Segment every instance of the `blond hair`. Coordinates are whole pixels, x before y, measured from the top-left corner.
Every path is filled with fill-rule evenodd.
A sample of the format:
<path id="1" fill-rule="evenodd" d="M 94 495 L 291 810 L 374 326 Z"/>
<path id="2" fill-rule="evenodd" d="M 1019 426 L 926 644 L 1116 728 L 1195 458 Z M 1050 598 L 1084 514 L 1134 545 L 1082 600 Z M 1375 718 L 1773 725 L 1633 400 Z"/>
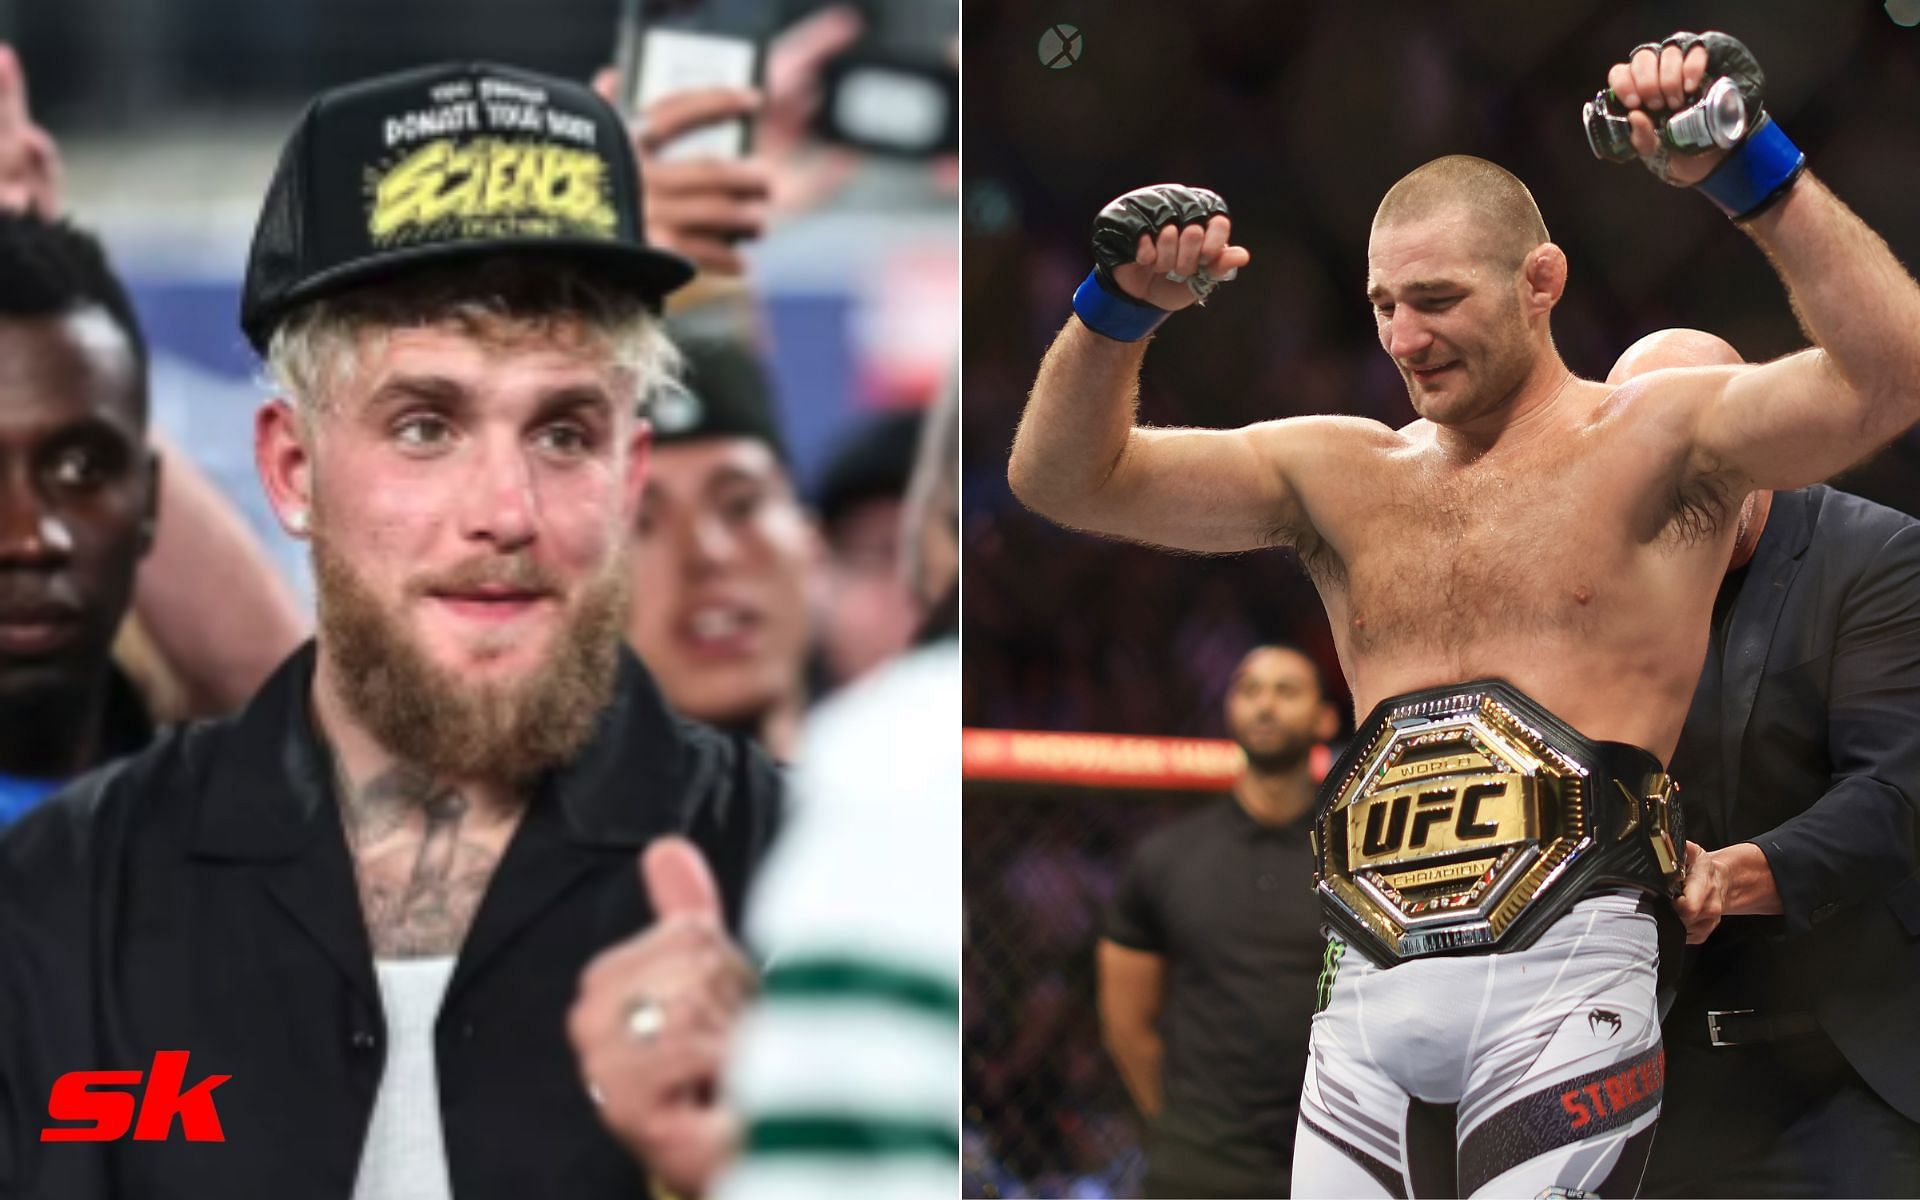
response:
<path id="1" fill-rule="evenodd" d="M 581 337 L 603 350 L 635 413 L 643 414 L 657 389 L 673 381 L 681 358 L 656 317 L 638 297 L 611 287 L 563 260 L 500 257 L 427 268 L 312 301 L 291 313 L 273 332 L 265 356 L 272 383 L 293 401 L 304 420 L 328 411 L 335 394 L 351 380 L 358 365 L 395 330 L 449 325 L 492 346 Z"/>

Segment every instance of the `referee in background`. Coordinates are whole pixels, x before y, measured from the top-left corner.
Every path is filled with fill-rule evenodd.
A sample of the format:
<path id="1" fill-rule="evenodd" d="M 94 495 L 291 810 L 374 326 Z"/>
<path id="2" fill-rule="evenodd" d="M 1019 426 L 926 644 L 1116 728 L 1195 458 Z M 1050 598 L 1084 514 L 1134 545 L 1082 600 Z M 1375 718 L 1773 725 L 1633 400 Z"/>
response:
<path id="1" fill-rule="evenodd" d="M 1326 946 L 1312 889 L 1313 867 L 1308 835 L 1316 790 L 1310 751 L 1336 734 L 1339 722 L 1314 661 L 1291 647 L 1261 646 L 1246 654 L 1230 680 L 1225 708 L 1228 733 L 1245 753 L 1246 765 L 1229 795 L 1145 838 L 1134 851 L 1109 914 L 1097 957 L 1102 1037 L 1149 1129 L 1146 1196 L 1272 1197 L 1288 1195 L 1294 1132 L 1319 974 Z"/>

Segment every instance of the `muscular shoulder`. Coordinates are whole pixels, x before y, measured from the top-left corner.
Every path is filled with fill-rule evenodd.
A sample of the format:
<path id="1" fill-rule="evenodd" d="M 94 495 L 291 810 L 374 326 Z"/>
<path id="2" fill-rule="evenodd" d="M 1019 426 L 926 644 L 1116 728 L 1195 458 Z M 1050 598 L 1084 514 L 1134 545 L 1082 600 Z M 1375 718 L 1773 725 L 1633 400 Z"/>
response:
<path id="1" fill-rule="evenodd" d="M 1649 371 L 1618 383 L 1582 383 L 1591 400 L 1588 428 L 1612 430 L 1684 430 L 1696 409 L 1713 388 L 1703 372 L 1718 369 L 1675 368 Z"/>
<path id="2" fill-rule="evenodd" d="M 1633 526 L 1643 536 L 1682 546 L 1706 544 L 1727 530 L 1751 484 L 1702 445 L 1699 435 L 1701 421 L 1738 367 L 1705 366 L 1651 370 L 1618 384 L 1584 383 L 1590 402 L 1578 431 L 1583 455 L 1594 455 L 1621 494 L 1639 497 L 1633 508 Z"/>
<path id="3" fill-rule="evenodd" d="M 1343 522 L 1343 514 L 1357 497 L 1356 486 L 1380 479 L 1379 471 L 1391 460 L 1417 454 L 1422 439 L 1414 426 L 1398 431 L 1377 420 L 1350 416 L 1314 415 L 1270 421 L 1245 428 L 1260 452 L 1294 488 L 1301 510 L 1288 539 L 1308 556 L 1325 540 L 1338 540 L 1335 531 Z"/>
<path id="4" fill-rule="evenodd" d="M 1673 458 L 1696 474 L 1713 474 L 1723 465 L 1704 457 L 1696 437 L 1701 421 L 1737 371 L 1752 369 L 1744 366 L 1700 366 L 1650 370 L 1618 384 L 1593 384 L 1596 400 L 1587 426 L 1591 432 L 1632 442 L 1637 450 Z"/>

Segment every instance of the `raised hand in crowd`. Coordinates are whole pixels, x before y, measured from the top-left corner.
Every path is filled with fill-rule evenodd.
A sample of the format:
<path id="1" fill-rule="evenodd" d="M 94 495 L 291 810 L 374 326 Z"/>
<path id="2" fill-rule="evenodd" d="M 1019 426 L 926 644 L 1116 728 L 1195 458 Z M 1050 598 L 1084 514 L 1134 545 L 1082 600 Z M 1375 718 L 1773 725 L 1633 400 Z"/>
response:
<path id="1" fill-rule="evenodd" d="M 768 47 L 764 89 L 722 87 L 694 89 L 667 95 L 636 116 L 631 125 L 634 147 L 642 167 L 648 242 L 684 254 L 704 272 L 735 276 L 744 270 L 739 243 L 760 238 L 775 215 L 806 210 L 828 199 L 852 173 L 858 156 L 846 148 L 820 144 L 807 133 L 821 101 L 820 81 L 824 64 L 853 44 L 865 27 L 856 9 L 841 4 L 816 12 L 787 30 Z M 676 139 L 702 127 L 743 118 L 756 119 L 751 155 L 743 159 L 662 157 L 661 150 Z M 616 73 L 609 67 L 595 75 L 594 89 L 611 102 L 617 98 Z"/>
<path id="2" fill-rule="evenodd" d="M 13 47 L 0 42 L 0 210 L 29 211 L 50 220 L 61 214 L 62 165 L 57 145 L 45 129 L 32 120 L 24 71 Z"/>

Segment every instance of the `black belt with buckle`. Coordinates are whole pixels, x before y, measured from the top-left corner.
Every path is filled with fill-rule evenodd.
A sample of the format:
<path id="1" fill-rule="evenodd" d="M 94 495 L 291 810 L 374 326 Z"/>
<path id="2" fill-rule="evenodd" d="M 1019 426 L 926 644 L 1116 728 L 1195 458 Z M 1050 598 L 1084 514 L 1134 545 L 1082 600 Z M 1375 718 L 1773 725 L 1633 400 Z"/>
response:
<path id="1" fill-rule="evenodd" d="M 1816 1017 L 1810 1013 L 1761 1014 L 1751 1009 L 1734 1010 L 1709 1010 L 1706 1015 L 1710 1046 L 1718 1048 L 1777 1041 L 1816 1034 L 1822 1030 Z"/>

